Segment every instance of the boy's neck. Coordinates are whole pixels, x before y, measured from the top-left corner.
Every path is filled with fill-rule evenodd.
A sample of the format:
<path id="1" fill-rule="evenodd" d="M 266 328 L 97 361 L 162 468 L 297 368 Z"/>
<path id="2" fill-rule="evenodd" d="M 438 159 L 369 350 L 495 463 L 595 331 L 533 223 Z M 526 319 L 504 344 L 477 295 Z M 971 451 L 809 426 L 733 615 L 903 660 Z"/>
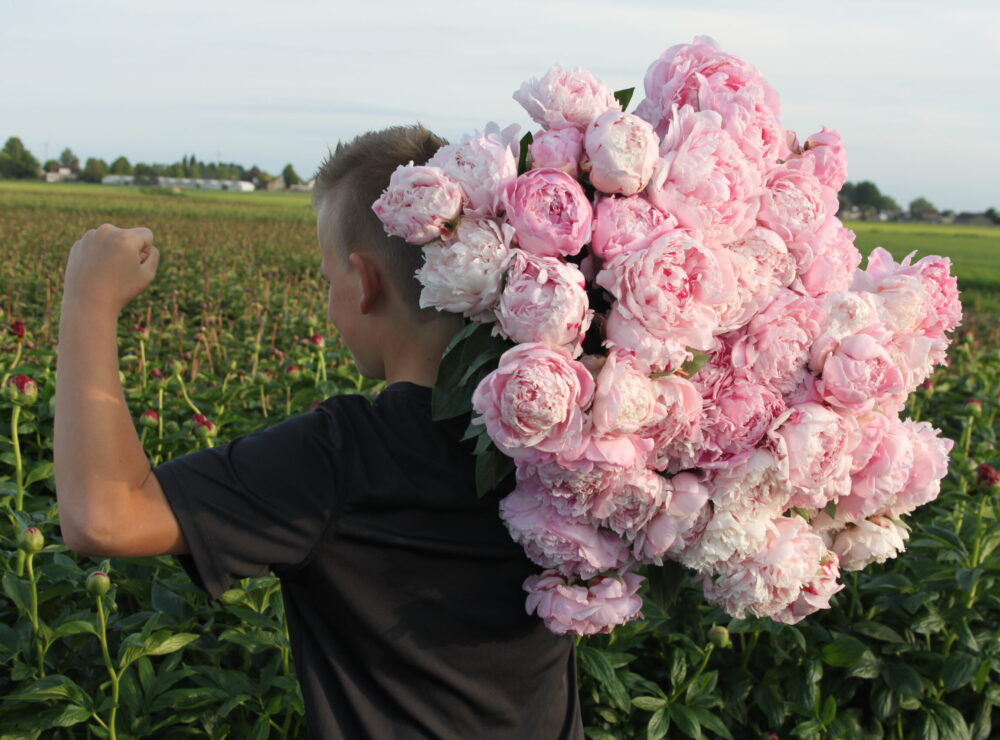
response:
<path id="1" fill-rule="evenodd" d="M 449 342 L 462 325 L 460 320 L 454 321 L 450 320 L 433 320 L 425 324 L 413 325 L 401 325 L 399 332 L 394 332 L 385 345 L 383 356 L 386 383 L 408 382 L 427 387 L 434 387 L 442 355 Z"/>

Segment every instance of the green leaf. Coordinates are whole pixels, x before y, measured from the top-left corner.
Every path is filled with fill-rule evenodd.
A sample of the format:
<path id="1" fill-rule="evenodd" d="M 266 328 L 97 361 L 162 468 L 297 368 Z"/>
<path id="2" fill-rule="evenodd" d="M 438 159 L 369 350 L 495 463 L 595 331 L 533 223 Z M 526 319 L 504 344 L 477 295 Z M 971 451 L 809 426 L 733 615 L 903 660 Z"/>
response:
<path id="1" fill-rule="evenodd" d="M 8 572 L 3 575 L 2 582 L 4 592 L 17 606 L 21 611 L 26 613 L 30 611 L 31 591 L 31 584 L 27 581 L 16 576 L 12 572 Z"/>
<path id="2" fill-rule="evenodd" d="M 836 517 L 836 502 L 831 500 L 823 509 L 823 512 L 827 514 L 829 517 L 834 518 Z"/>
<path id="3" fill-rule="evenodd" d="M 631 701 L 633 706 L 646 711 L 655 711 L 666 705 L 667 702 L 666 698 L 650 696 L 640 696 L 636 697 L 633 697 Z"/>
<path id="4" fill-rule="evenodd" d="M 923 683 L 919 673 L 906 663 L 900 662 L 887 662 L 881 666 L 880 675 L 891 689 L 902 696 L 920 696 L 923 692 Z"/>
<path id="5" fill-rule="evenodd" d="M 886 642 L 901 643 L 905 642 L 901 636 L 893 629 L 883 624 L 872 621 L 859 621 L 851 626 L 857 632 L 867 637 Z"/>
<path id="6" fill-rule="evenodd" d="M 685 705 L 675 703 L 670 705 L 669 710 L 671 720 L 676 724 L 681 731 L 694 740 L 698 740 L 702 737 L 701 726 L 696 713 Z"/>
<path id="7" fill-rule="evenodd" d="M 857 663 L 868 649 L 866 645 L 855 637 L 843 635 L 823 647 L 822 652 L 823 661 L 829 665 L 840 667 L 849 667 Z"/>
<path id="8" fill-rule="evenodd" d="M 820 715 L 820 719 L 823 725 L 829 725 L 835 719 L 837 710 L 837 703 L 833 696 L 828 695 L 824 701 Z"/>
<path id="9" fill-rule="evenodd" d="M 729 730 L 718 716 L 704 708 L 696 707 L 692 707 L 700 723 L 703 727 L 728 740 L 733 740 L 733 737 Z"/>
<path id="10" fill-rule="evenodd" d="M 74 705 L 58 708 L 47 720 L 48 727 L 70 727 L 87 720 L 91 717 L 92 712 L 84 707 Z"/>
<path id="11" fill-rule="evenodd" d="M 935 717 L 940 735 L 943 740 L 968 740 L 971 731 L 961 713 L 955 708 L 941 702 L 934 702 L 930 708 Z"/>
<path id="12" fill-rule="evenodd" d="M 705 364 L 711 358 L 711 354 L 695 350 L 689 350 L 693 356 L 691 360 L 689 360 L 682 365 L 679 371 L 684 377 L 689 378 L 693 377 Z"/>
<path id="13" fill-rule="evenodd" d="M 253 726 L 248 736 L 248 740 L 267 740 L 270 732 L 270 719 L 269 715 L 265 714 L 259 717 Z"/>
<path id="14" fill-rule="evenodd" d="M 670 724 L 670 720 L 665 708 L 660 708 L 651 716 L 647 725 L 647 740 L 662 740 L 666 735 L 669 729 Z"/>
<path id="15" fill-rule="evenodd" d="M 40 463 L 33 468 L 26 478 L 24 482 L 25 487 L 29 486 L 35 482 L 45 480 L 52 477 L 54 473 L 54 464 L 50 461 Z"/>
<path id="16" fill-rule="evenodd" d="M 635 90 L 634 86 L 629 88 L 623 89 L 614 92 L 613 94 L 616 100 L 621 106 L 623 112 L 626 111 L 629 104 L 633 96 Z"/>
<path id="17" fill-rule="evenodd" d="M 960 651 L 952 654 L 945 659 L 941 674 L 945 691 L 950 692 L 962 687 L 969 683 L 974 677 L 980 661 L 978 657 Z"/>
<path id="18" fill-rule="evenodd" d="M 477 456 L 476 461 L 476 472 L 475 470 L 477 495 L 481 497 L 497 489 L 507 476 L 514 472 L 515 467 L 514 461 L 498 450 L 494 445 L 490 445 L 485 451 Z"/>
<path id="19" fill-rule="evenodd" d="M 916 727 L 915 738 L 918 740 L 939 740 L 939 736 L 938 727 L 934 717 L 928 712 L 924 712 L 919 718 Z"/>
<path id="20" fill-rule="evenodd" d="M 74 704 L 86 706 L 89 702 L 89 697 L 72 679 L 63 675 L 51 675 L 39 679 L 27 686 L 9 694 L 4 698 L 9 701 L 48 701 L 65 699 Z"/>
<path id="21" fill-rule="evenodd" d="M 601 650 L 584 645 L 580 645 L 577 649 L 577 655 L 580 665 L 586 673 L 593 677 L 606 692 L 614 704 L 626 712 L 631 704 L 626 688 L 616 674 L 610 662 Z"/>
<path id="22" fill-rule="evenodd" d="M 648 593 L 651 599 L 666 613 L 673 604 L 679 593 L 685 572 L 683 566 L 674 561 L 666 560 L 662 566 L 649 565 L 646 574 L 648 582 Z"/>
<path id="23" fill-rule="evenodd" d="M 53 638 L 65 637 L 76 634 L 87 633 L 97 635 L 98 631 L 94 624 L 85 620 L 70 620 L 59 625 L 53 632 Z"/>
<path id="24" fill-rule="evenodd" d="M 533 134 L 529 131 L 521 138 L 520 143 L 518 165 L 518 174 L 524 173 L 527 169 L 527 164 L 528 148 L 533 141 Z"/>
<path id="25" fill-rule="evenodd" d="M 791 730 L 791 734 L 796 737 L 804 737 L 814 735 L 824 729 L 822 723 L 815 720 L 807 720 L 798 724 Z"/>

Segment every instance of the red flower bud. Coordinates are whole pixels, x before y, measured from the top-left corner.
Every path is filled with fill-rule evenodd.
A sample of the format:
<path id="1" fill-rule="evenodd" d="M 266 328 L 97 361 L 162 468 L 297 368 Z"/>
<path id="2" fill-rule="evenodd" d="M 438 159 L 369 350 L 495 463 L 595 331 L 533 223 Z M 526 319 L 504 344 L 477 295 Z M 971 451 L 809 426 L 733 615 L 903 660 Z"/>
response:
<path id="1" fill-rule="evenodd" d="M 18 548 L 28 553 L 34 553 L 40 551 L 44 545 L 44 537 L 38 528 L 33 526 L 23 529 L 20 533 L 18 539 Z"/>
<path id="2" fill-rule="evenodd" d="M 986 489 L 996 486 L 1000 486 L 1000 472 L 988 464 L 984 463 L 978 466 L 976 479 L 979 486 Z"/>
<path id="3" fill-rule="evenodd" d="M 204 438 L 214 437 L 217 431 L 216 425 L 212 422 L 203 414 L 198 413 L 192 416 L 192 421 L 194 425 L 194 432 L 197 437 Z"/>
<path id="4" fill-rule="evenodd" d="M 157 368 L 153 368 L 150 372 L 151 377 L 156 380 L 162 379 L 164 376 L 162 372 Z"/>
<path id="5" fill-rule="evenodd" d="M 9 400 L 18 405 L 22 406 L 31 405 L 37 400 L 38 392 L 37 384 L 27 376 L 19 375 L 9 379 L 4 389 L 4 396 Z"/>
<path id="6" fill-rule="evenodd" d="M 157 412 L 153 409 L 147 409 L 140 414 L 139 420 L 141 425 L 150 428 L 157 428 L 159 419 Z"/>
<path id="7" fill-rule="evenodd" d="M 25 332 L 24 324 L 20 321 L 14 321 L 9 324 L 8 333 L 20 340 L 24 338 Z"/>
<path id="8" fill-rule="evenodd" d="M 93 596 L 103 596 L 110 590 L 110 579 L 104 572 L 96 571 L 90 574 L 86 580 L 86 590 Z"/>
<path id="9" fill-rule="evenodd" d="M 982 414 L 983 405 L 980 400 L 973 398 L 967 398 L 964 402 L 967 412 L 972 416 L 978 416 Z"/>
<path id="10" fill-rule="evenodd" d="M 136 336 L 141 340 L 147 340 L 149 337 L 149 331 L 148 327 L 137 326 L 135 329 Z"/>
<path id="11" fill-rule="evenodd" d="M 711 644 L 718 648 L 726 648 L 731 646 L 730 634 L 727 628 L 720 625 L 716 625 L 709 630 L 708 637 Z"/>
<path id="12" fill-rule="evenodd" d="M 309 337 L 308 341 L 314 346 L 318 348 L 325 348 L 325 339 L 322 335 L 317 333 Z"/>
<path id="13" fill-rule="evenodd" d="M 287 368 L 286 372 L 288 376 L 291 380 L 296 381 L 301 378 L 301 370 L 299 366 L 295 365 L 292 365 Z"/>

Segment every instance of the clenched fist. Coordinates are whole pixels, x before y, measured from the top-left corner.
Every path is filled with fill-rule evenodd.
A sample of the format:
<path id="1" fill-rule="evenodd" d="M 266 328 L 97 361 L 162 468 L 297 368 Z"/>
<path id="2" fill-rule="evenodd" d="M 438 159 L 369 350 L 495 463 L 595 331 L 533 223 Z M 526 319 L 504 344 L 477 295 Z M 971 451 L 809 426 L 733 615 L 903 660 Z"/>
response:
<path id="1" fill-rule="evenodd" d="M 71 248 L 65 270 L 63 304 L 70 304 L 79 309 L 108 311 L 117 316 L 123 307 L 147 288 L 155 276 L 159 260 L 159 251 L 153 244 L 153 233 L 147 228 L 121 229 L 107 223 L 88 232 Z"/>

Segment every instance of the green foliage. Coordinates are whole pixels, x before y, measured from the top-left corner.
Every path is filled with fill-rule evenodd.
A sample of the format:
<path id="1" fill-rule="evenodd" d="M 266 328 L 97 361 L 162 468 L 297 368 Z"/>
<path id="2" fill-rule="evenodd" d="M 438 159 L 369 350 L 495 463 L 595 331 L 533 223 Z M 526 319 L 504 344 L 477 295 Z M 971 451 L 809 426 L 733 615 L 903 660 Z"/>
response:
<path id="1" fill-rule="evenodd" d="M 152 289 L 124 311 L 118 334 L 126 399 L 135 418 L 150 407 L 160 411 L 161 427 L 143 427 L 143 446 L 153 462 L 184 454 L 204 444 L 190 427 L 185 392 L 218 424 L 220 442 L 309 409 L 311 403 L 337 392 L 376 391 L 357 376 L 344 349 L 331 338 L 320 353 L 302 340 L 316 332 L 326 307 L 308 197 L 274 193 L 161 195 L 128 188 L 0 186 L 5 257 L 0 273 L 2 320 L 25 322 L 28 334 L 16 366 L 13 338 L 0 331 L 0 374 L 30 374 L 40 386 L 38 402 L 21 410 L 17 424 L 21 465 L 15 465 L 10 403 L 0 405 L 0 738 L 106 737 L 113 711 L 117 737 L 299 738 L 305 735 L 302 702 L 294 672 L 278 581 L 272 577 L 243 580 L 211 604 L 171 556 L 96 561 L 67 550 L 58 526 L 51 466 L 57 306 L 65 253 L 83 231 L 102 221 L 151 225 L 164 257 Z M 978 464 L 1000 465 L 996 449 L 1000 353 L 967 336 L 951 352 L 952 363 L 910 401 L 907 416 L 931 421 L 957 442 L 939 499 L 915 513 L 908 550 L 895 560 L 846 576 L 832 608 L 791 627 L 754 619 L 732 619 L 706 602 L 685 572 L 649 568 L 644 618 L 578 643 L 579 682 L 589 738 L 760 738 L 769 736 L 812 738 L 991 738 L 1000 700 L 1000 531 L 996 525 L 1000 492 L 975 481 Z M 472 323 L 451 348 L 441 373 L 466 390 L 494 367 L 508 345 Z M 95 569 L 109 573 L 111 589 L 97 600 L 84 585 Z M 22 530 L 34 526 L 45 536 L 40 552 L 17 550 Z M 470 411 L 464 406 L 446 395 L 437 408 L 452 419 Z M 181 360 L 183 385 L 165 369 L 175 358 Z M 983 401 L 982 414 L 969 414 L 968 397 Z M 482 428 L 471 427 L 466 437 L 482 446 Z M 18 479 L 24 489 L 23 506 L 17 507 Z M 149 327 L 141 345 L 135 326 Z"/>
<path id="2" fill-rule="evenodd" d="M 290 186 L 299 184 L 303 181 L 299 177 L 291 163 L 289 163 L 282 169 L 282 178 L 284 179 L 286 186 Z"/>
<path id="3" fill-rule="evenodd" d="M 127 158 L 123 156 L 120 156 L 114 160 L 110 166 L 110 173 L 118 175 L 131 175 L 134 171 L 132 166 Z"/>
<path id="4" fill-rule="evenodd" d="M 38 161 L 24 146 L 19 137 L 9 137 L 0 153 L 0 178 L 23 179 L 33 179 L 38 177 L 40 169 Z"/>
<path id="5" fill-rule="evenodd" d="M 86 163 L 78 178 L 85 182 L 96 183 L 100 183 L 104 177 L 108 174 L 108 167 L 106 162 L 102 159 L 90 157 L 86 161 Z"/>

